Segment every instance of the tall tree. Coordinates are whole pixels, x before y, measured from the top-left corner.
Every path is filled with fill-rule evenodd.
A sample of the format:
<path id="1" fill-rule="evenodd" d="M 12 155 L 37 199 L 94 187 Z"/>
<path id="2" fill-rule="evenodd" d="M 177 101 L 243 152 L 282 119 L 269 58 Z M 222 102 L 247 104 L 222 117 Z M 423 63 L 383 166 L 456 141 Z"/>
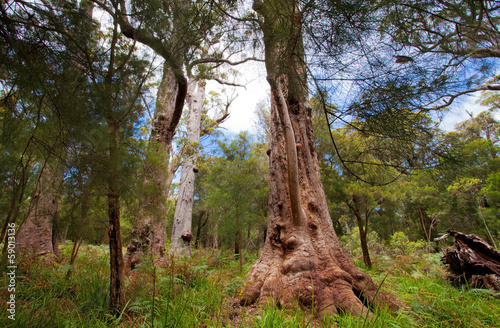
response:
<path id="1" fill-rule="evenodd" d="M 176 207 L 173 222 L 172 235 L 171 233 L 172 252 L 183 254 L 191 254 L 192 226 L 192 213 L 194 198 L 194 192 L 195 174 L 197 170 L 196 165 L 199 152 L 199 144 L 201 129 L 201 119 L 205 96 L 205 82 L 196 80 L 191 81 L 188 90 L 188 97 L 187 101 L 189 110 L 189 116 L 187 126 L 187 148 L 184 161 L 182 165 L 182 171 Z"/>
<path id="2" fill-rule="evenodd" d="M 13 88 L 19 100 L 17 111 L 32 101 L 31 108 L 38 111 L 38 121 L 34 122 L 30 141 L 26 146 L 25 151 L 29 149 L 30 144 L 36 145 L 38 166 L 36 170 L 38 177 L 31 199 L 31 209 L 25 223 L 18 229 L 19 248 L 26 248 L 40 254 L 51 253 L 58 255 L 58 222 L 62 193 L 62 186 L 65 170 L 65 160 L 69 135 L 64 116 L 69 112 L 75 110 L 75 99 L 81 86 L 82 64 L 85 60 L 85 49 L 90 46 L 90 32 L 94 28 L 91 21 L 92 7 L 84 1 L 79 4 L 69 2 L 65 8 L 68 14 L 67 20 L 63 24 L 60 19 L 63 9 L 56 4 L 49 1 L 37 7 L 34 3 L 13 2 L 8 8 L 2 3 L 1 18 L 6 28 L 2 30 L 1 36 L 4 43 L 4 62 L 10 75 L 9 86 Z"/>
<path id="3" fill-rule="evenodd" d="M 309 3 L 302 6 L 299 1 L 283 1 L 258 0 L 253 3 L 263 35 L 267 76 L 271 89 L 271 122 L 269 212 L 268 235 L 264 249 L 259 260 L 250 271 L 241 301 L 242 305 L 253 303 L 260 297 L 261 302 L 273 301 L 286 306 L 297 303 L 319 309 L 320 315 L 332 314 L 341 311 L 351 312 L 358 315 L 369 311 L 362 299 L 378 306 L 395 305 L 382 293 L 377 293 L 377 288 L 370 277 L 355 267 L 342 248 L 334 231 L 320 177 L 318 160 L 315 150 L 315 140 L 312 128 L 302 32 L 303 15 Z"/>
<path id="4" fill-rule="evenodd" d="M 171 0 L 162 3 L 154 2 L 132 1 L 130 7 L 122 0 L 117 2 L 92 0 L 117 20 L 124 35 L 149 47 L 165 60 L 162 81 L 158 90 L 158 98 L 152 125 L 150 148 L 146 156 L 143 198 L 136 218 L 136 222 L 131 241 L 127 248 L 127 269 L 148 249 L 161 254 L 163 250 L 166 213 L 166 200 L 174 170 L 169 164 L 172 141 L 184 107 L 188 86 L 186 74 L 197 64 L 203 64 L 220 61 L 223 51 L 218 53 L 215 58 L 197 59 L 197 51 L 204 40 L 210 35 L 215 24 L 221 24 L 217 17 L 221 17 L 217 8 L 232 7 L 232 2 L 221 4 L 211 2 Z M 131 9 L 133 14 L 128 13 Z"/>

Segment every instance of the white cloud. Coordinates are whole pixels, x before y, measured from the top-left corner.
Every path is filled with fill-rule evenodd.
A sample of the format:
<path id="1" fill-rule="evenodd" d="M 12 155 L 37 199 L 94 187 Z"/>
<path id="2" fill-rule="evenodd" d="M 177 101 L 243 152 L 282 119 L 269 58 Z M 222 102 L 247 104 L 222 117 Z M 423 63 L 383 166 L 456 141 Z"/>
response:
<path id="1" fill-rule="evenodd" d="M 464 96 L 451 106 L 449 111 L 443 115 L 442 123 L 439 126 L 442 130 L 447 131 L 451 131 L 455 130 L 455 126 L 460 123 L 470 118 L 469 113 L 475 117 L 481 112 L 487 110 L 487 107 L 480 105 L 478 100 L 479 100 L 482 92 L 477 92 L 468 96 Z M 497 119 L 500 119 L 500 116 L 497 112 Z"/>
<path id="2" fill-rule="evenodd" d="M 269 86 L 266 77 L 265 67 L 263 63 L 255 62 L 248 62 L 234 68 L 240 72 L 241 76 L 238 83 L 245 85 L 245 88 L 241 87 L 234 87 L 222 86 L 216 82 L 212 81 L 207 85 L 207 90 L 219 91 L 224 88 L 228 90 L 230 95 L 233 89 L 238 96 L 231 105 L 230 112 L 230 117 L 220 126 L 223 128 L 235 133 L 243 131 L 255 132 L 254 122 L 256 118 L 254 113 L 258 102 L 269 97 Z"/>

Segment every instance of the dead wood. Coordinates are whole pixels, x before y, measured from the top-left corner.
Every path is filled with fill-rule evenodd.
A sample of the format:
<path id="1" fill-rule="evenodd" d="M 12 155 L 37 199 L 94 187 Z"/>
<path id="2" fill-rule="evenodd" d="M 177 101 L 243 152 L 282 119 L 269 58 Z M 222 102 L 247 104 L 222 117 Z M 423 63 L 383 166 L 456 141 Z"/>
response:
<path id="1" fill-rule="evenodd" d="M 440 240 L 450 236 L 455 237 L 455 245 L 445 250 L 442 262 L 447 265 L 448 279 L 456 288 L 463 285 L 474 288 L 482 288 L 496 291 L 500 291 L 500 253 L 478 236 L 473 234 L 468 235 L 452 230 L 448 230 L 446 235 L 437 239 Z"/>

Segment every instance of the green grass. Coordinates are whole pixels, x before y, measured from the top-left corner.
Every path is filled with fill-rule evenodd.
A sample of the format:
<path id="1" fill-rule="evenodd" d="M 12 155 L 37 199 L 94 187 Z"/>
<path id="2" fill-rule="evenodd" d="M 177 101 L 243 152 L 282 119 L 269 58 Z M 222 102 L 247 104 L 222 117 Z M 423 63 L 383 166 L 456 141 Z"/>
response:
<path id="1" fill-rule="evenodd" d="M 16 304 L 16 321 L 8 320 L 5 301 L 1 305 L 0 327 L 218 327 L 316 327 L 337 325 L 343 327 L 500 327 L 500 301 L 487 292 L 453 288 L 447 283 L 438 254 L 415 254 L 394 257 L 375 257 L 373 269 L 366 271 L 379 284 L 383 283 L 382 290 L 396 298 L 403 307 L 396 313 L 376 312 L 371 320 L 355 317 L 348 314 L 326 318 L 320 321 L 298 306 L 282 309 L 269 304 L 262 309 L 254 306 L 243 308 L 238 305 L 238 295 L 244 284 L 245 274 L 257 259 L 257 255 L 245 255 L 244 273 L 239 271 L 239 263 L 232 255 L 209 251 L 196 251 L 192 258 L 182 259 L 167 257 L 163 264 L 147 258 L 127 280 L 126 287 L 127 307 L 118 319 L 108 314 L 108 247 L 84 245 L 73 267 L 67 265 L 72 245 L 67 244 L 62 247 L 62 260 L 60 264 L 27 255 L 22 255 L 17 275 Z M 0 292 L 1 298 L 5 300 L 9 296 L 4 287 Z"/>

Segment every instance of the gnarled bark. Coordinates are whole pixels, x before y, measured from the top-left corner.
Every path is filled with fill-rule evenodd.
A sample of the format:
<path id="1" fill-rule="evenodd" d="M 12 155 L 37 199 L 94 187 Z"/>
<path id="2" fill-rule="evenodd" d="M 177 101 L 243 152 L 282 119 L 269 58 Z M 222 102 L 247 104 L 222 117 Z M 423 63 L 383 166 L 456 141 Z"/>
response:
<path id="1" fill-rule="evenodd" d="M 266 243 L 259 260 L 250 270 L 241 299 L 241 304 L 252 304 L 260 298 L 260 302 L 271 302 L 286 306 L 298 303 L 306 307 L 314 307 L 320 315 L 334 314 L 340 311 L 361 315 L 369 312 L 365 302 L 378 306 L 397 306 L 382 293 L 377 293 L 377 287 L 368 275 L 356 268 L 344 251 L 334 231 L 320 177 L 319 165 L 315 149 L 315 139 L 312 129 L 301 34 L 300 14 L 294 1 L 275 1 L 254 1 L 254 9 L 258 12 L 264 36 L 267 74 L 271 89 L 271 118 L 269 206 L 270 210 Z"/>
<path id="2" fill-rule="evenodd" d="M 32 195 L 32 200 L 31 209 L 26 220 L 20 227 L 16 237 L 16 246 L 20 249 L 30 250 L 38 255 L 54 254 L 59 257 L 59 241 L 57 231 L 57 224 L 61 203 L 61 193 L 64 171 L 64 167 L 55 163 L 47 163 L 41 170 L 35 190 Z"/>

